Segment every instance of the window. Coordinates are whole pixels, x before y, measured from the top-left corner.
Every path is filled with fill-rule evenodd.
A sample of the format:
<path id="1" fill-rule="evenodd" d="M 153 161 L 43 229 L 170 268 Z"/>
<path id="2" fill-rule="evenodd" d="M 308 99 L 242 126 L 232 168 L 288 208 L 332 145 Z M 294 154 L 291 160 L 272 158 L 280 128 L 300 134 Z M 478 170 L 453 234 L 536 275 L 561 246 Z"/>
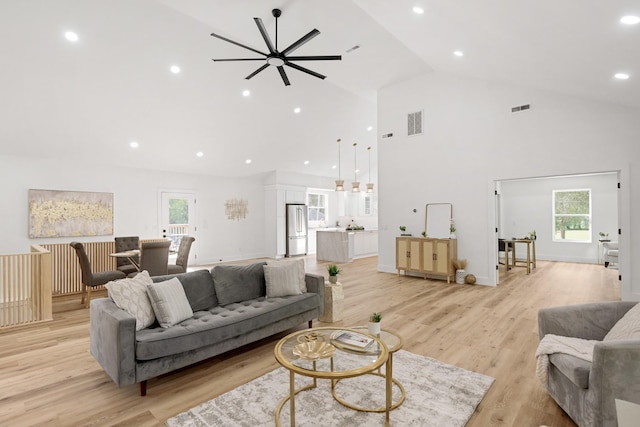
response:
<path id="1" fill-rule="evenodd" d="M 580 190 L 553 190 L 553 218 L 554 222 L 553 237 L 553 241 L 591 242 L 591 204 L 590 189 L 584 189 Z"/>
<path id="2" fill-rule="evenodd" d="M 327 197 L 325 194 L 313 193 L 308 193 L 308 224 L 310 228 L 314 228 L 323 227 L 326 225 L 327 201 Z"/>

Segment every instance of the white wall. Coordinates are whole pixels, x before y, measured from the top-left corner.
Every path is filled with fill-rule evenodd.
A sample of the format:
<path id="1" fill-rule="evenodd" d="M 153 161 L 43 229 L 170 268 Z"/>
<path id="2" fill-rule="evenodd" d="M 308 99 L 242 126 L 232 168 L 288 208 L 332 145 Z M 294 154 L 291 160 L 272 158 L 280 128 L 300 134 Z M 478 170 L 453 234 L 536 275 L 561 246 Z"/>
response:
<path id="1" fill-rule="evenodd" d="M 640 172 L 638 165 L 640 146 L 637 142 L 640 131 L 639 111 L 548 92 L 481 81 L 435 72 L 381 89 L 378 96 L 378 129 L 380 135 L 393 132 L 393 138 L 379 139 L 379 270 L 395 272 L 395 241 L 399 224 L 405 224 L 412 231 L 422 231 L 425 203 L 452 202 L 457 229 L 459 257 L 469 259 L 468 271 L 475 274 L 481 284 L 495 284 L 495 216 L 493 199 L 497 180 L 619 170 L 622 187 L 620 194 L 621 256 L 622 294 L 624 299 L 640 299 L 640 266 L 630 266 L 634 253 L 640 253 L 640 227 L 631 228 L 631 222 L 640 219 Z M 424 135 L 406 137 L 406 114 L 424 109 Z M 531 110 L 512 114 L 511 106 L 530 104 Z"/>
<path id="2" fill-rule="evenodd" d="M 499 237 L 509 239 L 513 237 L 523 237 L 533 230 L 537 231 L 536 250 L 537 259 L 557 261 L 589 263 L 596 263 L 598 259 L 598 231 L 607 232 L 612 240 L 617 241 L 618 218 L 617 183 L 617 173 L 603 174 L 502 181 L 499 190 L 501 211 L 500 216 Z M 591 189 L 592 229 L 591 243 L 581 242 L 554 242 L 552 237 L 554 224 L 552 214 L 553 190 L 567 190 L 570 189 Z"/>
<path id="3" fill-rule="evenodd" d="M 0 253 L 28 253 L 30 244 L 69 242 L 73 240 L 84 241 L 100 241 L 111 240 L 114 236 L 79 237 L 75 238 L 67 237 L 44 239 L 28 239 L 28 208 L 27 203 L 28 189 L 110 192 L 114 194 L 114 235 L 137 235 L 143 238 L 156 238 L 160 236 L 159 221 L 159 190 L 194 191 L 197 196 L 197 240 L 192 248 L 198 255 L 198 264 L 258 257 L 264 256 L 264 195 L 262 177 L 257 176 L 249 179 L 230 179 L 200 175 L 181 174 L 83 164 L 71 161 L 0 156 L 0 193 L 3 197 L 0 227 Z M 225 201 L 232 198 L 242 198 L 248 200 L 248 219 L 238 221 L 226 219 L 224 207 Z"/>

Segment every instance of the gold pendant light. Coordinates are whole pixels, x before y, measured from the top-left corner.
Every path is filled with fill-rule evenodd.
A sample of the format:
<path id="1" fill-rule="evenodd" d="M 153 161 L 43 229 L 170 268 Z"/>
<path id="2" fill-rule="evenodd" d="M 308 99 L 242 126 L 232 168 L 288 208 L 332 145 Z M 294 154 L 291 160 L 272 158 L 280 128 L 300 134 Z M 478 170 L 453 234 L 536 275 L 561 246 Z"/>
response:
<path id="1" fill-rule="evenodd" d="M 339 138 L 337 139 L 338 147 L 338 176 L 338 180 L 335 181 L 336 187 L 335 186 L 335 191 L 344 191 L 344 180 L 341 179 L 340 172 L 341 167 L 340 162 L 340 145 L 341 139 Z"/>
<path id="2" fill-rule="evenodd" d="M 357 181 L 357 160 L 356 155 L 357 157 L 357 151 L 356 146 L 357 148 L 357 143 L 353 143 L 354 151 L 354 180 L 352 183 L 352 192 L 360 192 L 360 182 Z"/>
<path id="3" fill-rule="evenodd" d="M 368 150 L 369 158 L 369 183 L 366 184 L 366 193 L 373 193 L 374 191 L 374 185 L 371 181 L 371 146 L 370 146 L 366 149 Z"/>

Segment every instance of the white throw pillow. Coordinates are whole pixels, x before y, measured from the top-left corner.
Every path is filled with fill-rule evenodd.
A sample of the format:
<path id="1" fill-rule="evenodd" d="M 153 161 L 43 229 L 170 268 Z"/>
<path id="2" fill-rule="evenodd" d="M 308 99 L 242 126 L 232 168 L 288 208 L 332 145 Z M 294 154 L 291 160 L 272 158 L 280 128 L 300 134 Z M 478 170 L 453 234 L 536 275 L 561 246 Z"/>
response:
<path id="1" fill-rule="evenodd" d="M 640 303 L 638 303 L 627 312 L 614 326 L 604 338 L 604 341 L 634 339 L 640 339 Z"/>
<path id="2" fill-rule="evenodd" d="M 157 319 L 161 327 L 168 328 L 193 316 L 193 312 L 191 308 L 183 287 L 178 278 L 175 277 L 166 281 L 151 284 L 147 285 L 147 291 Z"/>
<path id="3" fill-rule="evenodd" d="M 136 318 L 136 331 L 141 330 L 151 325 L 155 322 L 155 314 L 147 293 L 147 285 L 153 283 L 147 271 L 142 271 L 133 278 L 122 279 L 110 282 L 105 285 L 108 290 L 108 295 L 115 303 L 119 308 L 123 309 Z"/>
<path id="4" fill-rule="evenodd" d="M 305 266 L 303 258 L 296 258 L 298 259 L 281 260 L 277 261 L 273 260 L 267 260 L 267 265 L 272 266 L 272 265 L 276 266 L 287 265 L 291 266 L 296 269 L 299 287 L 301 293 L 306 293 L 307 291 L 305 275 Z"/>
<path id="5" fill-rule="evenodd" d="M 300 289 L 298 269 L 296 265 L 291 263 L 276 263 L 278 264 L 267 265 L 263 266 L 266 285 L 266 294 L 267 298 L 288 296 L 293 295 L 298 295 L 302 293 Z"/>

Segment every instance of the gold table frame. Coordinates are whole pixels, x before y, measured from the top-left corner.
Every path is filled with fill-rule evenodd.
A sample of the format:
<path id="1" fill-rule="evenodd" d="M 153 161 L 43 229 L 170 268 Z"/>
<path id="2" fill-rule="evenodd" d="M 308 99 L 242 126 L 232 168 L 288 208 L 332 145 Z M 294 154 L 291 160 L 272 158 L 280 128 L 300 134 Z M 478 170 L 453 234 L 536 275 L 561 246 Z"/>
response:
<path id="1" fill-rule="evenodd" d="M 294 332 L 281 339 L 274 348 L 274 355 L 278 363 L 290 371 L 289 390 L 289 395 L 285 396 L 276 408 L 275 417 L 276 426 L 280 427 L 280 412 L 288 400 L 290 404 L 290 425 L 295 427 L 295 395 L 300 392 L 312 389 L 317 387 L 317 379 L 330 379 L 333 396 L 336 383 L 342 379 L 355 377 L 371 373 L 379 372 L 380 367 L 388 361 L 390 353 L 386 345 L 382 339 L 357 329 L 332 327 L 318 327 Z M 374 361 L 355 369 L 334 372 L 334 363 L 333 356 L 330 357 L 330 371 L 316 371 L 317 365 L 316 360 L 312 361 L 312 370 L 295 365 L 283 354 L 282 347 L 289 344 L 298 337 L 319 332 L 322 334 L 327 333 L 331 334 L 330 331 L 349 331 L 367 335 L 374 339 L 379 349 L 379 354 L 366 352 L 361 353 L 356 351 L 351 353 L 367 356 L 378 355 Z M 381 412 L 385 412 L 385 425 L 389 426 L 389 411 L 398 406 L 401 402 L 394 406 L 392 399 L 392 375 L 386 375 L 386 406 Z M 295 373 L 313 378 L 312 384 L 295 389 Z M 360 410 L 356 407 L 336 399 L 340 403 L 353 409 Z M 346 351 L 336 346 L 336 351 Z"/>

